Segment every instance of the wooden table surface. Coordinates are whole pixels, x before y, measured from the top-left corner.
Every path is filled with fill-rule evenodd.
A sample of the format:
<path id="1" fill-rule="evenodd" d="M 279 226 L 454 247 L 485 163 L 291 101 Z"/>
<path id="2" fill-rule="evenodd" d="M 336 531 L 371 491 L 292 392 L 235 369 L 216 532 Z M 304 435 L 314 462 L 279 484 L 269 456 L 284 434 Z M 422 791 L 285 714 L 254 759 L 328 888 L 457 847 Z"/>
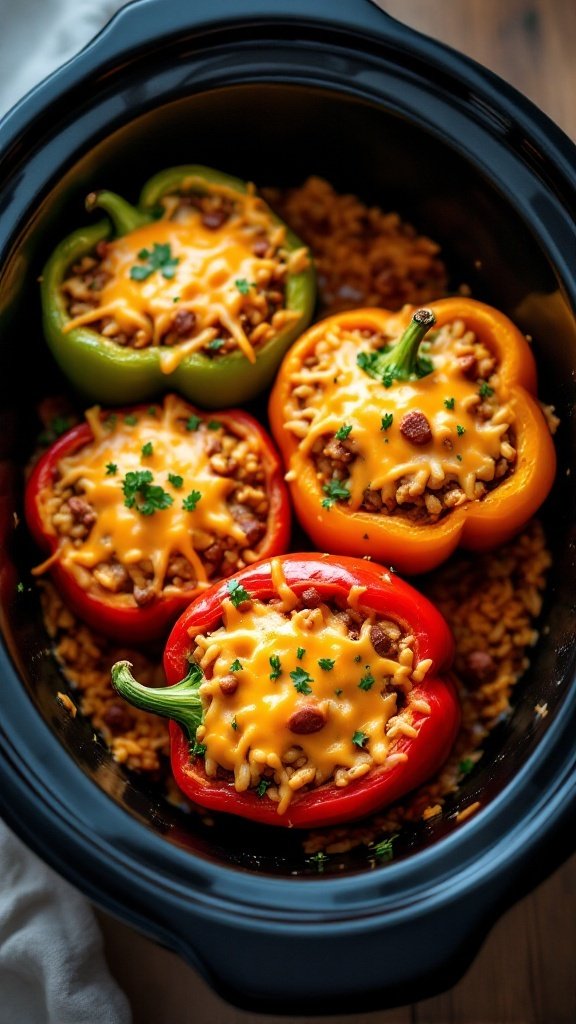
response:
<path id="1" fill-rule="evenodd" d="M 249 1015 L 222 1002 L 192 970 L 177 958 L 106 915 L 100 914 L 110 966 L 132 1002 L 135 1024 L 246 1024 L 253 1019 L 261 1024 L 320 1021 L 345 1024 L 575 1024 L 576 1015 L 576 858 L 572 858 L 562 869 L 499 920 L 467 975 L 448 993 L 410 1006 L 376 1013 L 361 1013 L 350 1017 L 294 1018 Z M 476 58 L 526 94 L 576 140 L 576 0 L 381 0 L 381 7 L 400 20 Z"/>

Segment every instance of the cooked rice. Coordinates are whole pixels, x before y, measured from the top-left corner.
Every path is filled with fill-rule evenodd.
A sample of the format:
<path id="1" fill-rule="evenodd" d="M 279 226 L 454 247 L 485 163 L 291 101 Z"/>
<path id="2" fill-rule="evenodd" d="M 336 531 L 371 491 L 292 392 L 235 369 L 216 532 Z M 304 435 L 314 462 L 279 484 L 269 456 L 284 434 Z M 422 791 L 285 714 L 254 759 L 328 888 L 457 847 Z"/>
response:
<path id="1" fill-rule="evenodd" d="M 369 846 L 384 836 L 394 837 L 403 823 L 431 819 L 441 812 L 447 797 L 455 792 L 466 773 L 461 766 L 470 767 L 482 757 L 482 746 L 491 728 L 509 712 L 512 690 L 529 664 L 529 651 L 538 638 L 534 623 L 540 613 L 546 573 L 551 561 L 541 524 L 533 522 L 513 541 L 493 554 L 480 557 L 459 554 L 429 578 L 426 592 L 446 618 L 456 638 L 455 672 L 462 702 L 462 726 L 450 758 L 438 775 L 408 798 L 362 825 L 312 831 L 304 844 L 307 854 L 336 854 L 360 845 Z M 270 189 L 268 199 L 315 253 L 323 313 L 331 313 L 361 305 L 378 305 L 396 309 L 408 302 L 416 306 L 446 293 L 446 273 L 436 244 L 393 215 L 363 205 L 355 196 L 338 195 L 326 181 L 311 177 L 302 187 L 282 193 Z M 114 661 L 127 659 L 134 664 L 136 676 L 147 685 L 164 685 L 161 664 L 138 651 L 123 649 L 97 636 L 76 620 L 49 583 L 41 582 L 44 618 L 65 676 L 80 695 L 80 709 L 109 746 L 115 759 L 129 768 L 164 778 L 168 792 L 174 789 L 168 766 L 169 742 L 166 720 L 124 704 L 111 688 L 110 668 Z M 491 658 L 491 678 L 473 680 L 474 653 L 481 651 Z M 461 811 L 461 819 L 478 808 L 473 804 Z"/>

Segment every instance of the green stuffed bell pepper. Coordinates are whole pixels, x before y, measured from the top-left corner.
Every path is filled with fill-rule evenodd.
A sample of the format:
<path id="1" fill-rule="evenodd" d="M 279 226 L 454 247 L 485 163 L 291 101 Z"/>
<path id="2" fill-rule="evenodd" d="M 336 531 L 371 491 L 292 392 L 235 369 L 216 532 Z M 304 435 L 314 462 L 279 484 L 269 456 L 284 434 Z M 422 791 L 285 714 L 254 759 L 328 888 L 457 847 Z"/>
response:
<path id="1" fill-rule="evenodd" d="M 308 249 L 273 213 L 252 186 L 220 172 L 200 166 L 181 166 L 162 171 L 145 184 L 137 209 L 111 191 L 92 193 L 86 201 L 87 209 L 104 209 L 109 218 L 68 236 L 58 246 L 42 271 L 42 299 L 45 334 L 53 355 L 71 382 L 90 399 L 110 404 L 141 401 L 170 387 L 203 407 L 231 406 L 251 399 L 269 385 L 286 350 L 310 323 L 315 299 L 315 277 Z"/>

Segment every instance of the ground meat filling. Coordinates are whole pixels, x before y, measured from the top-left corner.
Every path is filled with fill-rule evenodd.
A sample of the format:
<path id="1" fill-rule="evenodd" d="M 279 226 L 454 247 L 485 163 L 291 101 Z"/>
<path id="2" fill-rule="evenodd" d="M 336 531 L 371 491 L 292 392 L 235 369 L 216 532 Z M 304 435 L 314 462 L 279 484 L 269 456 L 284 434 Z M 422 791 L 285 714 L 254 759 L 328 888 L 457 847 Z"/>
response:
<path id="1" fill-rule="evenodd" d="M 309 265 L 307 251 L 302 249 L 291 252 L 285 247 L 285 227 L 274 221 L 264 204 L 250 194 L 252 204 L 258 215 L 251 222 L 244 197 L 233 198 L 217 192 L 205 194 L 171 194 L 162 198 L 163 220 L 193 228 L 196 223 L 202 230 L 214 233 L 215 247 L 222 244 L 222 231 L 228 226 L 234 229 L 249 255 L 254 257 L 251 280 L 240 279 L 235 283 L 242 300 L 237 316 L 239 326 L 253 349 L 259 348 L 273 338 L 296 315 L 287 308 L 286 279 L 289 272 L 298 273 Z M 171 347 L 200 340 L 194 349 L 215 360 L 237 349 L 238 341 L 230 325 L 195 302 L 194 295 L 186 296 L 186 282 L 177 285 L 175 280 L 169 300 L 170 308 L 147 327 L 135 319 L 133 323 L 119 322 L 111 311 L 100 318 L 89 318 L 89 326 L 98 333 L 121 347 L 143 349 L 153 345 Z M 106 287 L 113 277 L 112 256 L 115 242 L 101 241 L 93 252 L 71 266 L 62 286 L 68 316 L 73 320 L 91 313 L 102 305 Z"/>
<path id="2" fill-rule="evenodd" d="M 421 410 L 414 409 L 402 414 L 383 414 L 372 443 L 384 442 L 383 459 L 392 449 L 395 430 L 404 439 L 413 455 L 415 469 L 395 477 L 393 487 L 365 486 L 354 509 L 381 515 L 402 517 L 421 524 L 434 523 L 470 500 L 480 501 L 514 471 L 517 454 L 512 421 L 498 435 L 496 449 L 479 477 L 463 486 L 462 453 L 471 429 L 454 424 L 452 430 L 443 427 L 440 468 L 428 473 L 420 471 L 418 459 L 434 439 L 435 427 Z M 421 347 L 421 352 L 435 367 L 450 358 L 453 378 L 468 385 L 468 394 L 456 404 L 448 388 L 440 392 L 438 403 L 443 415 L 461 419 L 463 410 L 471 419 L 470 424 L 499 430 L 498 424 L 514 419 L 510 408 L 499 396 L 498 368 L 493 353 L 460 321 L 454 321 L 431 333 Z M 366 459 L 366 452 L 351 411 L 344 429 L 317 435 L 307 451 L 313 461 L 326 498 L 324 506 L 329 507 L 336 502 L 349 508 L 355 473 Z M 289 402 L 287 427 L 304 445 L 323 414 L 323 392 L 340 384 L 333 357 L 341 340 L 335 336 L 318 342 L 295 379 Z M 346 332 L 363 350 L 382 349 L 390 340 L 368 330 Z M 384 396 L 383 407 L 393 409 L 393 402 L 386 398 L 394 393 L 392 388 Z"/>
<path id="3" fill-rule="evenodd" d="M 258 548 L 267 531 L 269 512 L 266 471 L 261 455 L 252 448 L 244 437 L 234 434 L 230 428 L 214 421 L 199 422 L 195 431 L 209 457 L 209 469 L 214 478 L 225 478 L 233 484 L 226 498 L 226 506 L 239 530 L 237 537 L 192 527 L 191 535 L 192 544 L 203 568 L 207 580 L 212 582 L 228 576 L 259 558 Z M 168 559 L 161 590 L 155 584 L 154 567 L 150 558 L 132 562 L 125 561 L 119 551 L 111 551 L 109 557 L 90 569 L 82 567 L 81 582 L 87 591 L 102 595 L 131 596 L 137 606 L 145 606 L 159 597 L 172 595 L 177 591 L 195 591 L 199 584 L 198 574 L 188 558 L 178 552 L 173 552 Z M 81 549 L 90 536 L 99 516 L 97 510 L 92 505 L 81 476 L 72 486 L 66 486 L 61 476 L 57 476 L 44 511 L 58 537 L 69 542 L 73 548 Z M 191 421 L 183 418 L 177 421 L 184 435 Z M 178 480 L 179 490 L 174 492 L 175 499 L 185 492 Z M 123 500 L 119 483 L 119 504 Z"/>
<path id="4" fill-rule="evenodd" d="M 378 618 L 375 613 L 331 601 L 326 603 L 314 587 L 308 587 L 289 611 L 281 600 L 262 602 L 247 598 L 239 614 L 226 608 L 228 601 L 223 602 L 223 623 L 209 634 L 196 636 L 193 657 L 205 675 L 199 691 L 204 705 L 204 719 L 196 734 L 196 746 L 201 749 L 207 776 L 234 781 L 236 791 L 254 790 L 277 804 L 278 813 L 283 813 L 296 791 L 304 793 L 328 782 L 342 788 L 381 765 L 391 766 L 407 756 L 395 749 L 396 737 L 417 735 L 411 722 L 414 711 L 430 714 L 429 705 L 412 693 L 415 681 L 421 682 L 431 663 L 414 659 L 415 638 L 394 620 Z M 252 649 L 246 636 L 253 631 L 256 638 Z"/>

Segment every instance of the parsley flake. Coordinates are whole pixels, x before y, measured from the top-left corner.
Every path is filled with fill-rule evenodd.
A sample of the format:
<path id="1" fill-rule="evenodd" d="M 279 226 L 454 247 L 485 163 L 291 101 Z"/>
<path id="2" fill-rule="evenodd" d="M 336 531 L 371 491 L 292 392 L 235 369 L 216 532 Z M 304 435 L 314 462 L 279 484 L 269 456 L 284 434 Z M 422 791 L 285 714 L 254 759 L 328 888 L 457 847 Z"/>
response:
<path id="1" fill-rule="evenodd" d="M 352 425 L 343 424 L 335 433 L 335 438 L 340 441 L 347 440 L 353 428 Z"/>
<path id="2" fill-rule="evenodd" d="M 463 436 L 465 432 L 465 428 L 462 425 L 458 424 L 456 430 L 457 428 L 457 433 L 459 437 Z"/>
<path id="3" fill-rule="evenodd" d="M 173 498 L 161 487 L 152 483 L 153 476 L 150 470 L 129 471 L 122 483 L 124 498 L 124 505 L 128 508 L 134 508 L 142 515 L 149 516 L 160 510 L 168 508 L 173 502 Z"/>
<path id="4" fill-rule="evenodd" d="M 231 665 L 230 664 L 229 671 L 232 672 L 237 672 L 242 670 L 242 666 L 240 661 L 238 660 L 240 659 L 235 659 Z"/>
<path id="5" fill-rule="evenodd" d="M 464 758 L 459 764 L 458 769 L 461 774 L 467 774 L 471 772 L 474 766 L 474 761 L 470 758 Z"/>
<path id="6" fill-rule="evenodd" d="M 375 682 L 375 678 L 372 674 L 369 669 L 362 677 L 359 684 L 359 688 L 365 691 L 369 691 Z"/>
<path id="7" fill-rule="evenodd" d="M 185 511 L 194 512 L 198 503 L 201 499 L 202 496 L 200 492 L 196 490 L 192 490 L 189 495 L 185 497 L 182 503 L 182 507 Z"/>
<path id="8" fill-rule="evenodd" d="M 309 857 L 308 861 L 313 864 L 317 867 L 318 873 L 323 873 L 325 868 L 326 863 L 328 862 L 329 858 L 324 852 L 318 851 L 317 853 Z"/>
<path id="9" fill-rule="evenodd" d="M 299 667 L 290 672 L 290 676 L 293 681 L 295 689 L 300 693 L 307 695 L 313 692 L 309 684 L 315 680 L 311 677 L 303 668 Z"/>
<path id="10" fill-rule="evenodd" d="M 237 608 L 243 603 L 251 600 L 251 596 L 237 579 L 232 579 L 227 581 L 227 587 L 229 598 L 234 607 Z"/>
<path id="11" fill-rule="evenodd" d="M 147 280 L 155 271 L 160 270 L 164 278 L 168 280 L 174 278 L 179 259 L 178 257 L 172 257 L 170 243 L 160 244 L 154 242 L 152 250 L 142 249 L 138 254 L 138 259 L 141 263 L 131 267 L 129 276 L 132 280 L 141 282 Z"/>
<path id="12" fill-rule="evenodd" d="M 129 414 L 124 417 L 124 423 L 130 426 L 136 425 L 138 421 L 138 418 L 133 414 Z"/>
<path id="13" fill-rule="evenodd" d="M 318 660 L 318 664 L 321 669 L 325 671 L 331 671 L 334 667 L 335 663 L 335 659 L 326 658 L 322 658 Z"/>
<path id="14" fill-rule="evenodd" d="M 394 855 L 393 846 L 394 841 L 398 838 L 398 834 L 395 834 L 387 838 L 371 845 L 374 856 L 383 861 L 391 861 Z"/>
<path id="15" fill-rule="evenodd" d="M 269 661 L 272 671 L 270 674 L 270 679 L 274 681 L 279 678 L 282 672 L 281 664 L 280 659 L 278 655 L 273 655 L 269 657 Z"/>
<path id="16" fill-rule="evenodd" d="M 297 659 L 300 660 L 305 656 L 306 652 L 306 651 L 303 647 L 298 647 L 297 650 Z"/>
<path id="17" fill-rule="evenodd" d="M 264 797 L 268 789 L 272 784 L 272 780 L 267 778 L 263 777 L 256 788 L 256 792 L 259 798 Z"/>
<path id="18" fill-rule="evenodd" d="M 149 406 L 147 410 L 147 414 L 152 417 L 156 417 L 158 412 L 157 407 L 155 406 Z"/>
<path id="19" fill-rule="evenodd" d="M 455 407 L 455 399 L 456 398 L 452 397 L 444 400 L 444 406 L 445 406 L 447 410 L 453 410 Z"/>
<path id="20" fill-rule="evenodd" d="M 219 421 L 215 420 L 210 420 L 207 424 L 207 428 L 212 431 L 216 431 L 222 427 L 222 425 Z"/>
<path id="21" fill-rule="evenodd" d="M 339 480 L 332 479 L 328 483 L 323 485 L 323 492 L 328 496 L 321 503 L 324 508 L 330 509 L 337 500 L 348 500 L 350 497 L 350 492 Z"/>
<path id="22" fill-rule="evenodd" d="M 235 732 L 238 728 L 238 724 L 236 719 L 236 715 L 231 721 L 231 727 Z"/>
<path id="23" fill-rule="evenodd" d="M 381 419 L 381 424 L 380 431 L 386 431 L 392 426 L 393 420 L 393 413 L 386 413 Z"/>
<path id="24" fill-rule="evenodd" d="M 251 284 L 244 278 L 236 279 L 235 282 L 236 287 L 241 294 L 245 296 L 249 295 Z M 256 287 L 256 285 L 252 283 L 252 287 Z"/>
<path id="25" fill-rule="evenodd" d="M 214 338 L 208 343 L 207 348 L 213 351 L 217 351 L 224 346 L 225 342 L 223 338 Z"/>
<path id="26" fill-rule="evenodd" d="M 482 399 L 490 398 L 494 393 L 494 389 L 489 386 L 485 380 L 479 380 L 479 386 L 478 393 Z"/>
<path id="27" fill-rule="evenodd" d="M 180 489 L 183 485 L 183 477 L 177 474 L 169 473 L 168 478 L 169 483 L 176 489 Z"/>
<path id="28" fill-rule="evenodd" d="M 144 444 L 141 450 L 142 457 L 148 457 L 152 456 L 153 452 L 153 445 L 151 441 Z"/>
<path id="29" fill-rule="evenodd" d="M 201 418 L 194 414 L 187 419 L 186 425 L 186 431 L 193 432 L 197 431 L 202 421 Z"/>
<path id="30" fill-rule="evenodd" d="M 106 464 L 106 475 L 114 475 L 117 473 L 118 467 L 116 463 L 110 462 Z"/>
<path id="31" fill-rule="evenodd" d="M 190 754 L 193 756 L 201 757 L 205 755 L 207 748 L 205 744 L 194 742 L 190 747 Z"/>
<path id="32" fill-rule="evenodd" d="M 367 734 L 360 730 L 358 730 L 353 734 L 352 739 L 352 743 L 358 747 L 362 749 L 365 745 L 369 738 L 368 734 Z"/>
<path id="33" fill-rule="evenodd" d="M 23 582 L 19 581 L 16 588 L 18 593 L 24 593 L 25 587 Z"/>

